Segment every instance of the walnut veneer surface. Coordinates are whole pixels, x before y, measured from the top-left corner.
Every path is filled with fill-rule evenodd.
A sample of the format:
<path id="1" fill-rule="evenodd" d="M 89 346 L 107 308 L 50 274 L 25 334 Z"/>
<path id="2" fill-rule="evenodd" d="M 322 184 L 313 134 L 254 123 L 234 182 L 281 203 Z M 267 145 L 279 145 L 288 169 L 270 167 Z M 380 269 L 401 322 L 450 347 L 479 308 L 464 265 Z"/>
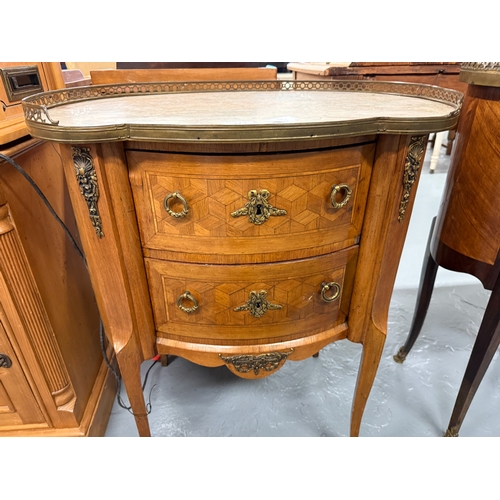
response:
<path id="1" fill-rule="evenodd" d="M 258 82 L 202 83 L 197 82 L 98 86 L 39 96 L 23 102 L 31 134 L 60 142 L 69 189 L 105 329 L 114 347 L 140 435 L 150 435 L 139 370 L 142 361 L 158 354 L 175 354 L 206 366 L 225 365 L 238 376 L 257 379 L 271 374 L 288 361 L 298 361 L 313 355 L 330 342 L 347 338 L 364 346 L 353 406 L 350 435 L 356 436 L 385 342 L 389 301 L 406 232 L 428 133 L 455 127 L 461 104 L 460 93 L 426 86 L 369 83 L 346 87 L 334 82 Z"/>

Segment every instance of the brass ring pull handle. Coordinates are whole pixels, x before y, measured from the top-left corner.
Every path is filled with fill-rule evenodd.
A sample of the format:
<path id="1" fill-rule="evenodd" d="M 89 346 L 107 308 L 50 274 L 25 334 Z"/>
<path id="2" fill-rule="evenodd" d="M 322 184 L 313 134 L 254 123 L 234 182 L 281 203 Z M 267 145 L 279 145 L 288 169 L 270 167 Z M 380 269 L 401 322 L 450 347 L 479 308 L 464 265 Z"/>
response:
<path id="1" fill-rule="evenodd" d="M 340 295 L 341 288 L 339 284 L 335 282 L 331 282 L 327 283 L 322 283 L 321 297 L 324 302 L 332 302 L 337 299 Z M 333 290 L 331 294 L 327 295 L 330 290 Z"/>
<path id="2" fill-rule="evenodd" d="M 5 354 L 0 354 L 0 368 L 9 368 L 12 366 L 12 362 L 10 358 Z"/>
<path id="3" fill-rule="evenodd" d="M 179 309 L 188 314 L 194 312 L 197 308 L 198 310 L 198 303 L 194 297 L 190 294 L 190 291 L 185 291 L 183 294 L 178 297 L 177 301 L 177 305 Z M 182 305 L 183 301 L 189 301 L 193 303 L 193 307 L 186 307 Z"/>
<path id="4" fill-rule="evenodd" d="M 167 195 L 164 200 L 164 207 L 167 213 L 171 216 L 177 218 L 181 218 L 185 217 L 188 213 L 189 209 L 186 199 L 177 191 Z M 180 200 L 183 205 L 183 210 L 178 212 L 171 210 L 169 203 L 171 199 L 176 199 Z"/>
<path id="5" fill-rule="evenodd" d="M 343 207 L 347 204 L 351 197 L 352 193 L 352 189 L 346 184 L 337 184 L 332 187 L 330 198 L 333 208 L 338 209 Z M 337 196 L 339 193 L 343 193 L 343 198 L 339 201 L 337 201 Z"/>

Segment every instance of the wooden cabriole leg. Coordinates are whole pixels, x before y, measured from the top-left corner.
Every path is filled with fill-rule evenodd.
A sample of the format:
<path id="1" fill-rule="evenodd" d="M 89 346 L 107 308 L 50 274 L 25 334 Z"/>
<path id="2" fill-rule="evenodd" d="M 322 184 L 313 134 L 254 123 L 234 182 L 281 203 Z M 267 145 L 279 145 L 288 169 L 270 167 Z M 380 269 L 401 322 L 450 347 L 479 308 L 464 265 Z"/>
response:
<path id="1" fill-rule="evenodd" d="M 154 356 L 154 329 L 139 238 L 122 144 L 104 144 L 90 147 L 62 146 L 61 151 L 67 182 L 92 283 L 105 331 L 113 346 L 140 436 L 149 436 L 150 432 L 140 377 L 140 366 L 143 361 Z M 121 186 L 117 193 L 109 186 Z"/>
<path id="2" fill-rule="evenodd" d="M 385 341 L 389 306 L 400 257 L 407 231 L 408 225 L 427 141 L 427 136 L 387 136 L 380 139 L 377 148 L 372 176 L 373 188 L 367 206 L 352 300 L 350 306 L 348 339 L 363 344 L 363 353 L 355 393 L 351 418 L 351 436 L 358 436 L 362 415 L 373 383 Z"/>
<path id="3" fill-rule="evenodd" d="M 418 337 L 424 322 L 430 302 L 437 272 L 439 267 L 432 256 L 430 247 L 436 220 L 434 216 L 431 227 L 425 252 L 424 262 L 422 268 L 416 306 L 409 333 L 405 343 L 394 356 L 394 360 L 399 363 L 403 363 Z"/>
<path id="4" fill-rule="evenodd" d="M 500 343 L 500 278 L 498 278 L 489 300 L 464 376 L 459 391 L 448 427 L 445 436 L 452 437 L 456 437 L 476 392 Z"/>
<path id="5" fill-rule="evenodd" d="M 386 338 L 386 333 L 379 330 L 373 324 L 367 334 L 367 341 L 363 345 L 363 351 L 360 365 L 352 408 L 350 435 L 356 438 L 359 434 L 361 421 L 368 398 L 376 375 Z"/>
<path id="6" fill-rule="evenodd" d="M 144 397 L 140 373 L 140 369 L 142 361 L 139 354 L 140 350 L 139 346 L 134 342 L 132 342 L 116 353 L 117 360 L 130 404 L 131 410 L 135 420 L 139 436 L 146 437 L 150 437 L 150 430 L 147 410 Z"/>

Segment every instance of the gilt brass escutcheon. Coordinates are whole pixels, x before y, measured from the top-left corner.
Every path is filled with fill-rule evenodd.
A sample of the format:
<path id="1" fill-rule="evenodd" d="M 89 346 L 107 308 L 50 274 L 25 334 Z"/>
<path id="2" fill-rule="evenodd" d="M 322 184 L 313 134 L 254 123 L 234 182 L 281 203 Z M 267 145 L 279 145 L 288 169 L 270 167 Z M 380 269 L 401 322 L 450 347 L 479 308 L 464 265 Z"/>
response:
<path id="1" fill-rule="evenodd" d="M 352 193 L 352 189 L 346 184 L 337 184 L 332 187 L 330 198 L 333 208 L 338 209 L 343 207 L 347 204 L 351 197 Z M 340 193 L 344 193 L 342 201 L 336 201 L 336 196 Z"/>
<path id="2" fill-rule="evenodd" d="M 178 297 L 177 301 L 177 305 L 180 310 L 188 314 L 193 312 L 198 309 L 198 303 L 196 299 L 190 294 L 190 291 L 185 291 L 183 294 Z M 185 307 L 183 304 L 184 301 L 189 301 L 193 303 L 193 307 Z"/>
<path id="3" fill-rule="evenodd" d="M 266 314 L 268 310 L 278 310 L 284 307 L 278 304 L 274 304 L 270 303 L 267 299 L 267 291 L 261 290 L 260 292 L 252 291 L 250 292 L 250 296 L 248 301 L 244 304 L 235 308 L 234 310 L 235 312 L 244 311 L 248 310 L 253 317 L 259 318 Z"/>
<path id="4" fill-rule="evenodd" d="M 189 208 L 186 199 L 177 191 L 167 195 L 164 200 L 164 207 L 169 215 L 175 218 L 182 218 L 186 216 L 189 212 Z M 172 210 L 169 204 L 170 200 L 174 200 L 176 199 L 180 200 L 183 206 L 182 211 L 177 212 Z"/>
<path id="5" fill-rule="evenodd" d="M 259 192 L 256 190 L 251 190 L 248 194 L 249 201 L 245 205 L 245 206 L 231 213 L 231 217 L 237 217 L 247 215 L 252 223 L 256 225 L 260 225 L 267 221 L 272 216 L 279 216 L 286 215 L 287 211 L 282 209 L 278 209 L 272 206 L 267 200 L 270 196 L 270 192 L 264 189 Z"/>
<path id="6" fill-rule="evenodd" d="M 226 357 L 219 354 L 220 358 L 227 364 L 232 364 L 237 372 L 242 373 L 248 373 L 253 371 L 256 376 L 259 374 L 260 370 L 270 372 L 277 370 L 282 362 L 286 360 L 289 355 L 293 352 L 293 348 L 288 352 L 274 352 L 256 355 L 239 355 Z"/>

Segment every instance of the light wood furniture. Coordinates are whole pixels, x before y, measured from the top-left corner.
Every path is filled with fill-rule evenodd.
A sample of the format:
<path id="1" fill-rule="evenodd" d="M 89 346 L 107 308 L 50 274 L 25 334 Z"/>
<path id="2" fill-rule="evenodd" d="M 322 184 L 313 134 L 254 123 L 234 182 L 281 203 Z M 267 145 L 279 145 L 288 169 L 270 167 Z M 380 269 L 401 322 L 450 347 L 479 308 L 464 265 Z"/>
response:
<path id="1" fill-rule="evenodd" d="M 67 70 L 62 70 L 62 72 L 65 84 L 65 87 L 69 88 L 70 87 L 82 86 L 91 85 L 91 80 L 89 76 L 89 78 L 85 78 L 81 70 L 75 69 L 70 70 L 66 69 Z"/>
<path id="2" fill-rule="evenodd" d="M 28 135 L 24 119 L 21 102 L 22 98 L 44 91 L 64 87 L 61 71 L 58 63 L 22 62 L 0 62 L 0 144 L 5 145 Z"/>
<path id="3" fill-rule="evenodd" d="M 492 291 L 456 401 L 447 431 L 447 436 L 457 436 L 472 400 L 489 365 L 500 343 L 500 220 L 498 216 L 500 171 L 500 63 L 469 63 L 462 68 L 461 80 L 469 84 L 458 129 L 458 140 L 451 164 L 439 213 L 433 222 L 429 236 L 418 294 L 416 308 L 407 341 L 395 357 L 396 361 L 403 362 L 417 339 L 423 325 L 431 297 L 437 271 L 439 266 L 455 271 L 468 273 L 478 278 L 486 289 Z"/>
<path id="4" fill-rule="evenodd" d="M 428 134 L 456 125 L 462 94 L 433 87 L 372 82 L 348 90 L 343 82 L 255 82 L 182 82 L 104 85 L 45 94 L 23 102 L 30 134 L 60 143 L 68 185 L 100 310 L 107 333 L 112 340 L 140 435 L 150 435 L 139 371 L 142 361 L 159 353 L 178 355 L 205 366 L 225 365 L 237 376 L 259 379 L 276 371 L 287 360 L 297 361 L 313 355 L 330 342 L 347 338 L 364 346 L 352 412 L 351 435 L 356 436 L 385 341 L 388 308 Z"/>
<path id="5" fill-rule="evenodd" d="M 276 67 L 279 70 L 286 70 L 287 62 L 251 62 L 245 61 L 247 62 L 116 62 L 116 69 L 126 70 L 145 69 L 214 69 L 212 70 L 223 69 L 262 68 L 268 66 Z"/>
<path id="6" fill-rule="evenodd" d="M 260 80 L 276 80 L 277 76 L 277 68 L 176 68 L 172 69 L 158 69 L 96 70 L 89 72 L 93 85 L 145 82 L 186 81 L 238 81 L 247 80 L 251 81 Z"/>
<path id="7" fill-rule="evenodd" d="M 0 63 L 0 68 L 5 69 L 10 82 L 3 79 L 0 83 L 3 101 L 8 103 L 0 129 L 0 153 L 7 158 L 0 157 L 0 436 L 91 436 L 104 435 L 116 390 L 116 381 L 110 377 L 100 347 L 98 310 L 86 267 L 60 227 L 25 178 L 8 162 L 9 158 L 22 167 L 38 185 L 56 211 L 74 235 L 78 235 L 58 152 L 58 145 L 30 137 L 24 121 L 21 98 L 32 93 L 64 87 L 59 63 Z M 107 345 L 108 356 L 112 359 L 112 347 Z"/>
<path id="8" fill-rule="evenodd" d="M 348 62 L 344 63 L 326 62 L 291 62 L 286 66 L 292 73 L 292 77 L 297 80 L 336 80 L 340 79 L 370 81 L 395 81 L 428 84 L 456 90 L 464 93 L 468 86 L 459 80 L 460 63 L 454 62 Z M 431 173 L 435 172 L 440 152 L 446 133 L 447 137 L 446 152 L 450 156 L 455 136 L 456 129 L 452 129 L 447 132 L 438 132 L 433 138 L 433 149 L 429 169 Z"/>

